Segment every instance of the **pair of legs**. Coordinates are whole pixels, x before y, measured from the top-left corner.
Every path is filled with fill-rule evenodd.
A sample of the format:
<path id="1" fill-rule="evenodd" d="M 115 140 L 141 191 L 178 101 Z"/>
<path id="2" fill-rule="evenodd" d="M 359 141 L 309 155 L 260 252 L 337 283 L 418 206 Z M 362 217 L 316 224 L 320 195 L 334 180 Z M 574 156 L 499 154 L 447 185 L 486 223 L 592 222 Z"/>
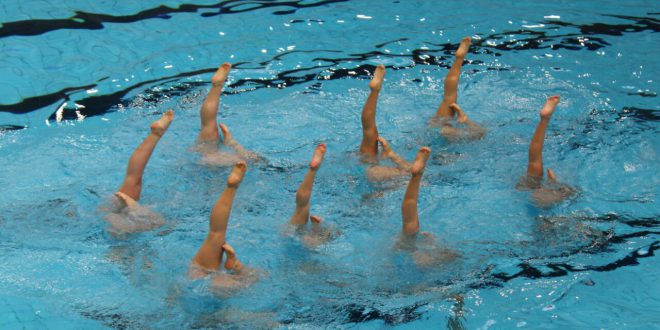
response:
<path id="1" fill-rule="evenodd" d="M 442 101 L 436 112 L 436 118 L 432 119 L 432 125 L 436 126 L 440 126 L 441 135 L 450 140 L 455 140 L 463 138 L 474 139 L 481 139 L 485 134 L 485 130 L 481 126 L 469 119 L 461 107 L 457 104 L 458 92 L 458 85 L 463 62 L 468 52 L 471 42 L 470 37 L 464 37 L 461 41 L 455 55 L 455 60 L 451 68 L 444 81 L 444 92 Z M 457 124 L 465 125 L 466 130 L 461 130 L 453 126 L 451 120 L 457 115 Z"/>
<path id="2" fill-rule="evenodd" d="M 421 181 L 431 150 L 427 147 L 421 147 L 418 152 L 415 160 L 410 169 L 411 176 L 403 199 L 401 208 L 402 218 L 402 228 L 401 247 L 407 247 L 412 253 L 413 261 L 420 267 L 430 267 L 456 258 L 457 254 L 453 251 L 438 247 L 433 236 L 427 232 L 422 232 L 423 237 L 426 241 L 425 246 L 415 246 L 420 228 L 418 214 L 418 198 Z"/>
<path id="3" fill-rule="evenodd" d="M 236 256 L 236 253 L 230 245 L 226 243 L 226 235 L 227 227 L 234 199 L 238 188 L 245 174 L 247 167 L 246 162 L 240 161 L 234 165 L 233 169 L 227 180 L 227 186 L 220 196 L 212 210 L 210 217 L 210 224 L 209 231 L 205 240 L 192 260 L 192 266 L 189 276 L 195 278 L 206 276 L 209 272 L 213 272 L 219 269 L 222 262 L 223 253 L 227 255 L 224 268 L 238 274 L 243 270 L 243 266 Z"/>
<path id="4" fill-rule="evenodd" d="M 312 159 L 309 166 L 309 169 L 299 187 L 296 194 L 296 206 L 293 214 L 289 222 L 290 224 L 298 226 L 305 226 L 311 218 L 312 224 L 318 224 L 321 222 L 321 218 L 315 215 L 310 216 L 310 202 L 315 176 L 323 161 L 327 148 L 326 144 L 320 143 L 316 148 Z"/>
<path id="5" fill-rule="evenodd" d="M 223 165 L 227 166 L 232 165 L 239 159 L 246 160 L 252 160 L 260 157 L 253 152 L 247 150 L 234 139 L 231 133 L 226 125 L 217 123 L 217 117 L 221 94 L 232 64 L 224 63 L 218 69 L 211 79 L 212 84 L 211 88 L 200 109 L 201 128 L 198 136 L 198 140 L 201 146 L 201 151 L 206 155 L 202 162 L 209 165 Z M 234 150 L 238 156 L 238 158 L 217 151 L 217 144 L 219 140 L 219 128 L 222 132 L 224 137 L 223 142 L 224 145 Z"/>
<path id="6" fill-rule="evenodd" d="M 427 147 L 421 147 L 418 152 L 415 160 L 410 169 L 411 176 L 404 196 L 401 208 L 402 218 L 402 233 L 409 236 L 416 235 L 419 231 L 418 206 L 418 197 L 422 176 L 428 159 L 430 154 L 430 149 Z"/>
<path id="7" fill-rule="evenodd" d="M 391 148 L 385 139 L 379 136 L 376 123 L 376 117 L 377 101 L 385 75 L 385 67 L 381 64 L 376 69 L 373 77 L 369 85 L 371 91 L 363 107 L 361 118 L 362 128 L 362 140 L 359 149 L 362 159 L 368 163 L 378 163 L 378 147 L 379 142 L 382 148 L 381 159 L 391 159 L 397 167 L 374 165 L 367 169 L 367 177 L 372 181 L 383 181 L 388 180 L 394 177 L 403 176 L 409 172 L 411 165 L 395 153 Z"/>
<path id="8" fill-rule="evenodd" d="M 115 194 L 127 206 L 131 207 L 136 206 L 140 198 L 141 192 L 143 174 L 146 166 L 159 140 L 167 130 L 174 116 L 173 110 L 168 110 L 162 117 L 154 122 L 150 126 L 150 133 L 135 150 L 129 159 L 125 177 L 123 182 L 119 189 Z"/>
<path id="9" fill-rule="evenodd" d="M 546 102 L 540 112 L 540 119 L 530 143 L 528 157 L 528 164 L 526 176 L 518 187 L 524 189 L 533 189 L 533 197 L 536 203 L 541 206 L 546 207 L 561 201 L 567 198 L 574 193 L 573 189 L 566 185 L 558 182 L 555 174 L 551 169 L 547 168 L 548 185 L 543 186 L 544 170 L 542 153 L 548 124 L 555 109 L 560 100 L 560 96 L 556 95 L 547 98 Z"/>
<path id="10" fill-rule="evenodd" d="M 150 133 L 135 150 L 129 159 L 125 177 L 119 189 L 115 194 L 119 203 L 117 207 L 113 207 L 104 217 L 107 222 L 111 224 L 110 232 L 114 234 L 121 234 L 130 233 L 148 230 L 162 226 L 165 222 L 161 216 L 138 204 L 141 193 L 143 173 L 150 158 L 158 142 L 168 128 L 173 119 L 174 113 L 172 110 L 168 110 L 162 117 L 154 122 L 150 126 Z"/>
<path id="11" fill-rule="evenodd" d="M 309 169 L 299 187 L 296 194 L 296 206 L 293 215 L 288 223 L 301 229 L 311 220 L 312 226 L 311 231 L 305 233 L 302 237 L 302 242 L 309 247 L 314 247 L 333 239 L 333 230 L 329 228 L 323 228 L 320 226 L 322 219 L 318 216 L 314 215 L 310 215 L 310 202 L 315 176 L 322 163 L 327 147 L 324 143 L 317 145 L 309 165 Z"/>

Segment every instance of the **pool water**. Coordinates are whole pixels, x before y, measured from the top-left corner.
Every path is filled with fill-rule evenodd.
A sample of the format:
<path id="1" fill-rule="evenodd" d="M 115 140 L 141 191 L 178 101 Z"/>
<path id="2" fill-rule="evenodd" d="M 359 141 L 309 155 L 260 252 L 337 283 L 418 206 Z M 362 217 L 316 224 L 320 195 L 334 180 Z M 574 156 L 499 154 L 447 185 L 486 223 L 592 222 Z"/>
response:
<path id="1" fill-rule="evenodd" d="M 432 328 L 507 329 L 511 328 L 648 329 L 660 325 L 660 279 L 656 254 L 660 246 L 658 89 L 660 4 L 654 1 L 497 1 L 464 1 L 439 4 L 431 1 L 189 1 L 185 6 L 176 1 L 57 1 L 3 1 L 0 5 L 0 169 L 0 208 L 0 328 L 120 328 Z M 243 145 L 268 159 L 264 164 L 251 164 L 234 204 L 227 237 L 243 262 L 266 273 L 257 284 L 231 295 L 213 295 L 206 281 L 189 281 L 186 276 L 188 264 L 207 233 L 209 212 L 223 188 L 229 169 L 203 167 L 191 149 L 199 128 L 198 108 L 210 86 L 210 74 L 225 60 L 234 64 L 218 115 Z M 361 138 L 360 111 L 367 96 L 369 73 L 380 63 L 387 65 L 387 76 L 379 100 L 377 121 L 380 133 L 409 160 L 423 144 L 433 149 L 419 196 L 420 226 L 435 236 L 440 246 L 458 253 L 458 258 L 439 267 L 419 268 L 408 254 L 395 248 L 401 227 L 400 207 L 406 181 L 382 186 L 369 183 L 355 154 Z M 100 210 L 122 181 L 128 157 L 148 132 L 148 125 L 170 107 L 176 112 L 173 124 L 158 145 L 146 169 L 141 202 L 164 217 L 167 224 L 155 230 L 123 237 L 112 236 Z M 563 96 L 549 127 L 544 152 L 544 164 L 579 191 L 577 196 L 550 209 L 536 209 L 527 192 L 513 189 L 526 167 L 528 145 L 546 96 Z M 489 130 L 483 141 L 448 143 L 426 125 L 441 100 L 443 81 L 458 41 L 466 35 L 474 39 L 459 83 L 459 102 L 471 118 Z M 308 249 L 285 227 L 295 205 L 295 192 L 304 175 L 315 144 L 326 141 L 329 150 L 315 183 L 311 209 L 342 234 L 335 241 Z"/>

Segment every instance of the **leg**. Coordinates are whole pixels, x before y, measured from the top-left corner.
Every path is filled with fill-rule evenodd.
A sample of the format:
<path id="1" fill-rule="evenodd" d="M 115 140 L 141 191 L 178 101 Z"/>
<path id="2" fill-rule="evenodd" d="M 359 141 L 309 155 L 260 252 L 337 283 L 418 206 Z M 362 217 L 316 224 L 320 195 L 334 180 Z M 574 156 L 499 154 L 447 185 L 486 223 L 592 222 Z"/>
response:
<path id="1" fill-rule="evenodd" d="M 461 134 L 459 130 L 448 123 L 441 128 L 441 134 L 446 138 L 450 140 L 454 140 L 458 139 L 462 137 L 467 139 L 474 140 L 481 139 L 486 134 L 486 130 L 478 124 L 469 119 L 468 117 L 459 105 L 455 103 L 449 104 L 449 108 L 457 114 L 457 122 L 466 126 L 465 134 Z"/>
<path id="2" fill-rule="evenodd" d="M 464 37 L 461 41 L 455 55 L 455 60 L 451 68 L 444 81 L 444 94 L 443 99 L 437 111 L 436 115 L 447 118 L 453 118 L 454 114 L 453 110 L 450 109 L 449 105 L 457 101 L 458 84 L 460 76 L 462 65 L 471 43 L 470 37 Z"/>
<path id="3" fill-rule="evenodd" d="M 541 118 L 532 138 L 529 149 L 529 154 L 527 174 L 529 177 L 536 178 L 543 178 L 543 169 L 542 154 L 547 126 L 556 106 L 560 100 L 560 96 L 556 95 L 548 98 L 544 106 L 540 112 L 540 116 Z"/>
<path id="4" fill-rule="evenodd" d="M 207 237 L 193 259 L 194 263 L 207 270 L 216 270 L 221 264 L 223 250 L 222 246 L 226 243 L 226 231 L 233 202 L 237 190 L 245 174 L 247 167 L 246 162 L 237 162 L 227 180 L 227 186 L 217 201 L 211 213 L 210 220 L 210 228 Z"/>
<path id="5" fill-rule="evenodd" d="M 370 167 L 366 169 L 366 175 L 368 180 L 372 182 L 382 182 L 392 180 L 396 178 L 400 178 L 405 176 L 409 174 L 409 171 L 404 170 L 398 167 L 386 166 L 375 165 Z"/>
<path id="6" fill-rule="evenodd" d="M 388 158 L 392 160 L 399 168 L 405 171 L 409 171 L 412 165 L 393 151 L 388 142 L 383 138 L 379 136 L 378 141 L 381 145 L 382 149 L 382 155 L 381 153 L 382 158 Z"/>
<path id="7" fill-rule="evenodd" d="M 418 202 L 418 195 L 422 176 L 430 153 L 430 149 L 426 147 L 419 148 L 419 150 L 414 163 L 411 169 L 412 176 L 408 185 L 402 204 L 403 233 L 409 235 L 415 235 L 419 230 L 419 225 L 417 208 Z"/>
<path id="8" fill-rule="evenodd" d="M 363 107 L 361 119 L 363 132 L 363 136 L 359 150 L 362 155 L 369 157 L 376 157 L 378 153 L 378 141 L 377 143 L 378 133 L 376 123 L 376 110 L 378 97 L 385 74 L 385 67 L 381 64 L 376 69 L 372 80 L 369 85 L 371 91 L 369 96 Z"/>
<path id="9" fill-rule="evenodd" d="M 197 139 L 202 142 L 217 141 L 219 138 L 219 134 L 217 126 L 217 115 L 220 96 L 229 71 L 231 68 L 231 64 L 227 63 L 223 63 L 218 69 L 211 79 L 212 83 L 212 87 L 204 101 L 200 110 L 201 125 L 201 129 Z"/>
<path id="10" fill-rule="evenodd" d="M 305 225 L 309 219 L 310 211 L 310 200 L 315 176 L 317 171 L 321 165 L 327 146 L 322 143 L 317 146 L 310 164 L 308 172 L 300 185 L 296 194 L 296 208 L 290 220 L 291 225 Z"/>
<path id="11" fill-rule="evenodd" d="M 224 138 L 224 144 L 229 147 L 235 150 L 238 155 L 243 159 L 248 160 L 258 160 L 262 157 L 253 152 L 246 149 L 233 138 L 233 136 L 226 125 L 222 124 L 218 124 L 223 134 Z"/>
<path id="12" fill-rule="evenodd" d="M 173 118 L 174 114 L 173 110 L 168 110 L 161 118 L 150 125 L 151 132 L 139 146 L 134 151 L 129 160 L 125 178 L 121 186 L 118 191 L 124 195 L 117 195 L 122 200 L 128 204 L 128 203 L 122 196 L 127 196 L 133 199 L 133 201 L 138 201 L 140 197 L 142 180 L 143 173 L 149 159 L 159 140 L 168 128 Z"/>

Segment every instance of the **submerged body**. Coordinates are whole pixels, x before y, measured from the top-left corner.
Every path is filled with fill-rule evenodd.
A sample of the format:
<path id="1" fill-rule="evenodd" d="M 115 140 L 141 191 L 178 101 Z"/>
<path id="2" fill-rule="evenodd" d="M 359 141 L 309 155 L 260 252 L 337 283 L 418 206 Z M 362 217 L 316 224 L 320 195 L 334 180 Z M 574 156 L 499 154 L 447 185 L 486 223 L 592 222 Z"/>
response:
<path id="1" fill-rule="evenodd" d="M 114 234 L 124 234 L 150 230 L 162 226 L 165 222 L 161 216 L 143 206 L 139 205 L 138 201 L 140 200 L 142 188 L 142 180 L 145 168 L 158 142 L 167 130 L 173 119 L 174 113 L 171 109 L 163 114 L 161 118 L 153 122 L 150 126 L 150 133 L 144 140 L 135 150 L 129 159 L 125 177 L 112 202 L 112 206 L 107 210 L 108 212 L 104 218 L 111 225 L 110 232 Z"/>
<path id="2" fill-rule="evenodd" d="M 576 190 L 566 184 L 557 181 L 556 175 L 551 169 L 547 168 L 547 180 L 544 182 L 544 174 L 543 159 L 542 155 L 547 127 L 556 107 L 560 100 L 560 96 L 556 95 L 547 98 L 546 102 L 540 112 L 540 120 L 530 143 L 526 176 L 521 179 L 515 188 L 519 189 L 532 191 L 532 197 L 536 205 L 543 208 L 547 208 L 568 198 L 575 194 Z"/>

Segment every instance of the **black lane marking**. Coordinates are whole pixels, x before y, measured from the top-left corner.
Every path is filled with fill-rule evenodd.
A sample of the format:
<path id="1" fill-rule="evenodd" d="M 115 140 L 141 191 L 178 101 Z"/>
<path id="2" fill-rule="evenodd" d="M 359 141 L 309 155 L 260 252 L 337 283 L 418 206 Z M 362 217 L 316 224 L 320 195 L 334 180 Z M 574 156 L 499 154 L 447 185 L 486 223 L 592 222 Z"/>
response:
<path id="1" fill-rule="evenodd" d="M 635 120 L 644 122 L 645 121 L 660 121 L 660 110 L 652 109 L 646 109 L 634 107 L 624 107 L 621 112 L 620 118 L 627 117 L 631 117 Z"/>
<path id="2" fill-rule="evenodd" d="M 53 93 L 32 97 L 27 98 L 16 104 L 6 105 L 0 104 L 0 112 L 6 112 L 16 114 L 24 114 L 53 104 L 63 100 L 67 100 L 69 94 L 90 89 L 96 87 L 98 84 L 90 84 L 90 85 L 71 87 L 65 88 L 59 91 Z M 98 81 L 106 79 L 106 77 Z"/>
<path id="3" fill-rule="evenodd" d="M 588 271 L 607 272 L 629 266 L 639 265 L 639 259 L 656 256 L 654 252 L 660 248 L 660 241 L 655 241 L 649 245 L 635 250 L 624 257 L 601 266 L 574 266 L 568 263 L 549 263 L 542 265 L 551 271 L 543 271 L 527 262 L 522 262 L 518 266 L 521 270 L 515 274 L 500 273 L 489 273 L 494 268 L 492 265 L 485 268 L 472 282 L 466 285 L 466 289 L 487 289 L 499 287 L 503 287 L 505 283 L 520 277 L 532 279 L 553 278 L 565 276 L 571 273 Z M 345 315 L 344 323 L 358 323 L 376 320 L 381 320 L 390 325 L 402 324 L 420 319 L 424 315 L 418 309 L 428 304 L 424 302 L 417 303 L 384 312 L 379 306 L 370 306 L 363 304 L 352 303 L 337 308 L 340 313 Z M 651 234 L 660 235 L 660 232 L 645 232 L 634 233 L 618 236 L 617 243 L 625 243 L 625 238 L 645 236 Z M 447 282 L 437 282 L 436 286 L 450 286 L 457 283 Z M 591 281 L 589 285 L 595 285 Z"/>
<path id="4" fill-rule="evenodd" d="M 26 127 L 28 126 L 14 125 L 0 125 L 0 132 L 7 131 L 20 130 L 28 128 Z"/>
<path id="5" fill-rule="evenodd" d="M 318 66 L 282 71 L 273 79 L 242 79 L 229 86 L 234 88 L 243 87 L 224 94 L 237 94 L 256 90 L 262 88 L 284 88 L 308 82 L 349 78 L 368 79 L 374 67 L 370 65 L 362 65 L 353 69 L 330 69 L 328 75 L 322 76 L 320 70 L 326 70 L 332 66 L 353 61 L 366 61 L 379 56 L 393 58 L 399 57 L 413 60 L 410 66 L 389 66 L 394 70 L 411 68 L 418 64 L 423 65 L 432 65 L 447 68 L 451 67 L 449 61 L 453 60 L 452 51 L 456 48 L 456 44 L 447 43 L 441 44 L 426 42 L 426 44 L 437 46 L 437 49 L 415 49 L 409 54 L 399 55 L 382 52 L 377 50 L 360 54 L 350 54 L 349 57 L 337 58 L 318 57 L 311 60 L 327 62 L 332 65 Z M 518 30 L 494 34 L 473 41 L 472 53 L 501 56 L 500 51 L 515 51 L 532 49 L 561 48 L 577 51 L 584 49 L 593 51 L 609 45 L 604 39 L 591 36 L 587 39 L 575 34 L 548 36 L 545 31 Z M 78 111 L 85 116 L 93 116 L 111 112 L 115 106 L 130 104 L 124 98 L 130 91 L 150 83 L 162 83 L 173 79 L 192 76 L 203 73 L 213 72 L 216 68 L 209 68 L 183 73 L 173 76 L 146 81 L 111 94 L 89 97 L 77 102 L 87 107 Z M 32 97 L 11 105 L 0 105 L 0 112 L 4 111 L 17 114 L 24 114 L 64 100 L 68 100 L 68 95 L 82 87 L 72 87 L 50 94 Z M 607 25 L 607 31 L 634 32 L 649 30 L 657 31 L 656 19 L 625 16 L 619 18 L 633 20 L 639 23 L 638 25 L 627 24 Z M 655 121 L 657 117 L 654 110 L 641 109 L 630 107 L 624 110 L 632 113 L 638 119 Z M 552 30 L 552 24 L 577 28 L 586 31 L 596 31 L 593 25 L 579 25 L 563 22 L 549 21 L 547 30 Z M 529 35 L 533 37 L 511 41 L 504 41 L 494 47 L 485 42 L 490 39 L 499 40 L 512 35 Z M 271 60 L 259 63 L 258 68 L 262 68 L 271 62 L 295 52 L 317 52 L 313 51 L 294 50 L 275 55 Z M 65 109 L 63 119 L 78 119 L 76 113 L 71 109 Z M 388 44 L 408 40 L 407 38 L 401 38 L 376 45 L 376 50 Z M 482 64 L 480 60 L 470 60 L 466 64 Z M 342 52 L 337 50 L 318 50 L 318 52 Z M 508 70 L 505 68 L 487 68 L 487 70 Z M 441 53 L 448 56 L 431 55 L 435 53 Z M 306 71 L 310 72 L 302 75 L 293 75 Z M 194 85 L 186 83 L 189 88 Z M 54 114 L 48 118 L 55 119 Z"/>
<path id="6" fill-rule="evenodd" d="M 567 275 L 571 273 L 589 271 L 606 272 L 615 270 L 624 267 L 638 265 L 641 258 L 646 258 L 655 256 L 654 251 L 660 248 L 660 241 L 655 241 L 648 246 L 637 249 L 626 256 L 613 262 L 599 266 L 574 266 L 567 263 L 550 263 L 542 265 L 553 270 L 549 272 L 544 272 L 533 266 L 525 262 L 518 265 L 521 270 L 517 273 L 513 274 L 499 273 L 495 273 L 491 276 L 501 281 L 506 282 L 521 277 L 533 279 L 559 277 Z M 653 232 L 659 234 L 659 232 Z"/>
<path id="7" fill-rule="evenodd" d="M 106 14 L 75 11 L 75 15 L 66 19 L 39 19 L 5 22 L 0 27 L 0 38 L 15 36 L 34 36 L 62 29 L 75 29 L 98 30 L 104 28 L 104 23 L 131 23 L 149 19 L 171 19 L 170 14 L 181 13 L 194 13 L 201 9 L 219 9 L 214 13 L 207 12 L 199 14 L 203 17 L 210 17 L 222 14 L 234 14 L 274 7 L 293 7 L 293 9 L 283 12 L 274 12 L 278 15 L 293 13 L 300 9 L 321 6 L 333 3 L 345 2 L 349 0 L 322 0 L 312 3 L 302 3 L 306 0 L 278 2 L 265 2 L 230 0 L 208 5 L 183 4 L 177 7 L 161 6 L 144 10 L 132 15 L 119 16 Z M 246 5 L 251 5 L 244 8 L 239 7 Z"/>
<path id="8" fill-rule="evenodd" d="M 179 79 L 184 77 L 193 76 L 205 73 L 214 72 L 218 69 L 216 68 L 211 68 L 207 69 L 202 69 L 161 78 L 144 81 L 114 93 L 104 95 L 88 97 L 77 101 L 76 103 L 84 106 L 85 108 L 76 110 L 85 116 L 91 116 L 102 115 L 109 112 L 108 110 L 120 104 L 128 104 L 128 102 L 122 100 L 130 92 L 145 85 L 160 82 L 165 82 Z M 74 109 L 64 109 L 62 114 L 64 119 L 76 119 L 77 117 Z M 51 120 L 55 120 L 56 116 L 56 112 L 53 112 L 48 119 Z M 239 62 L 234 66 L 239 66 L 245 62 Z M 66 99 L 68 101 L 68 95 Z"/>

